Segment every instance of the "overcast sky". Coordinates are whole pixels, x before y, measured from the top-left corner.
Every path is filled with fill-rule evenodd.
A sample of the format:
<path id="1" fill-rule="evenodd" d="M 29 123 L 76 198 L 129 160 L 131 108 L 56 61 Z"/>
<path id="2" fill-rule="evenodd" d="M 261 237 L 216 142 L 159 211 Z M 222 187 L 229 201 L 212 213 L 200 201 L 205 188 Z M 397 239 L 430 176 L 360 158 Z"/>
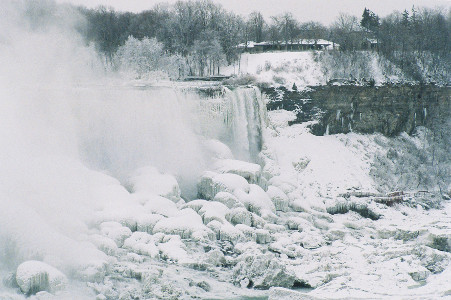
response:
<path id="1" fill-rule="evenodd" d="M 220 3 L 225 8 L 239 14 L 246 15 L 255 10 L 261 11 L 265 17 L 276 15 L 286 12 L 292 12 L 299 21 L 319 21 L 325 24 L 330 24 L 340 12 L 346 12 L 360 17 L 365 7 L 370 9 L 380 16 L 384 16 L 395 10 L 411 9 L 414 4 L 417 7 L 440 7 L 443 9 L 449 10 L 451 6 L 451 0 L 221 0 L 212 0 L 216 3 Z M 70 2 L 76 4 L 80 4 L 89 7 L 95 7 L 99 5 L 110 6 L 120 11 L 128 11 L 137 12 L 151 8 L 156 4 L 162 2 L 174 3 L 178 0 L 168 0 L 164 1 L 154 0 L 57 0 L 57 2 Z"/>

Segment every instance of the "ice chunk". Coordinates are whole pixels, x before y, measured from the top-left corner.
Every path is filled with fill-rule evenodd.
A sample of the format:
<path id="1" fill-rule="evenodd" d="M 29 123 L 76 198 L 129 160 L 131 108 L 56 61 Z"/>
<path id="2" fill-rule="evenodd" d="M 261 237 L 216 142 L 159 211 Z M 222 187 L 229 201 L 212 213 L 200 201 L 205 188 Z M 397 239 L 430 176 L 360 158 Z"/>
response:
<path id="1" fill-rule="evenodd" d="M 229 211 L 229 208 L 223 204 L 219 202 L 215 202 L 214 201 L 210 202 L 207 202 L 198 212 L 201 217 L 202 217 L 204 224 L 207 224 L 213 220 L 218 220 L 216 221 L 224 222 L 226 221 L 225 216 Z"/>
<path id="2" fill-rule="evenodd" d="M 186 248 L 185 244 L 181 241 L 180 236 L 168 236 L 163 243 L 158 244 L 158 248 L 161 253 L 161 258 L 179 262 L 190 262 L 189 257 Z"/>
<path id="3" fill-rule="evenodd" d="M 204 257 L 204 262 L 216 266 L 220 266 L 224 264 L 226 262 L 224 254 L 219 250 L 217 249 L 213 249 L 206 253 Z"/>
<path id="4" fill-rule="evenodd" d="M 261 167 L 260 165 L 242 161 L 230 159 L 224 159 L 222 160 L 218 160 L 215 164 L 215 168 L 217 172 L 222 173 L 229 173 L 238 175 L 246 179 L 249 183 L 254 184 L 260 184 L 261 180 Z"/>
<path id="5" fill-rule="evenodd" d="M 257 241 L 257 235 L 254 228 L 251 227 L 243 224 L 237 224 L 235 227 L 243 233 L 247 240 L 255 242 Z"/>
<path id="6" fill-rule="evenodd" d="M 175 216 L 160 220 L 154 227 L 153 230 L 154 234 L 159 232 L 172 235 L 178 235 L 182 238 L 201 238 L 214 239 L 214 233 L 203 224 L 202 219 L 195 211 L 189 208 L 187 208 L 178 212 Z"/>
<path id="7" fill-rule="evenodd" d="M 235 284 L 239 284 L 243 280 L 248 279 L 249 281 L 248 287 L 252 287 L 262 289 L 267 289 L 275 286 L 291 288 L 295 282 L 295 278 L 294 274 L 290 273 L 285 266 L 274 255 L 270 253 L 255 255 L 255 253 L 250 253 L 246 252 L 239 258 L 240 260 L 233 270 Z"/>
<path id="8" fill-rule="evenodd" d="M 123 247 L 129 249 L 138 254 L 150 256 L 152 258 L 157 258 L 159 254 L 159 251 L 156 245 L 153 237 L 147 233 L 143 232 L 134 232 L 129 238 L 125 240 Z"/>
<path id="9" fill-rule="evenodd" d="M 226 192 L 220 192 L 216 194 L 213 200 L 217 202 L 223 203 L 225 205 L 229 208 L 240 207 L 244 207 L 244 206 L 235 196 L 230 193 Z"/>
<path id="10" fill-rule="evenodd" d="M 158 196 L 156 196 L 148 198 L 148 200 L 144 205 L 144 209 L 149 213 L 159 214 L 168 217 L 176 215 L 178 212 L 177 205 L 172 201 L 166 198 Z"/>
<path id="11" fill-rule="evenodd" d="M 144 167 L 137 170 L 128 181 L 131 186 L 132 190 L 136 193 L 149 193 L 158 195 L 169 199 L 175 202 L 179 202 L 181 192 L 177 181 L 173 175 L 167 174 L 163 174 L 159 172 L 156 168 L 149 166 L 148 167 Z"/>
<path id="12" fill-rule="evenodd" d="M 252 214 L 244 208 L 234 208 L 227 213 L 226 216 L 227 221 L 235 225 L 238 224 L 244 224 L 248 226 L 252 226 Z"/>
<path id="13" fill-rule="evenodd" d="M 116 255 L 116 253 L 118 249 L 118 247 L 114 240 L 108 237 L 97 234 L 96 234 L 89 236 L 89 241 L 90 241 L 100 250 L 106 254 L 112 256 Z"/>
<path id="14" fill-rule="evenodd" d="M 105 236 L 106 236 L 110 238 L 116 243 L 118 247 L 122 247 L 123 244 L 126 238 L 127 238 L 132 234 L 131 230 L 127 227 L 124 226 L 117 222 L 104 222 L 100 225 L 101 233 Z"/>
<path id="15" fill-rule="evenodd" d="M 137 226 L 137 231 L 144 232 L 151 234 L 153 233 L 153 229 L 157 222 L 165 218 L 165 217 L 159 214 L 144 214 L 142 215 L 141 215 L 136 218 Z"/>
<path id="16" fill-rule="evenodd" d="M 256 242 L 260 244 L 265 244 L 271 242 L 271 237 L 269 231 L 262 229 L 256 229 L 256 238 L 257 236 Z"/>
<path id="17" fill-rule="evenodd" d="M 267 190 L 267 193 L 271 200 L 274 204 L 276 210 L 279 211 L 287 212 L 289 208 L 288 206 L 289 204 L 289 200 L 287 196 L 282 190 L 277 187 L 273 186 L 269 186 Z"/>
<path id="18" fill-rule="evenodd" d="M 23 293 L 28 295 L 36 293 L 40 291 L 48 291 L 53 293 L 64 289 L 67 283 L 67 279 L 65 275 L 55 268 L 47 264 L 40 261 L 26 261 L 20 265 L 17 269 L 16 274 L 16 281 L 20 289 Z"/>
<path id="19" fill-rule="evenodd" d="M 222 241 L 228 241 L 234 244 L 235 244 L 246 239 L 243 233 L 238 229 L 229 223 L 227 222 L 220 227 L 219 235 L 219 239 Z"/>
<path id="20" fill-rule="evenodd" d="M 241 190 L 236 190 L 235 194 L 241 203 L 242 202 L 249 211 L 255 213 L 264 218 L 277 218 L 274 214 L 275 210 L 275 207 L 271 200 L 264 190 L 260 186 L 253 184 L 249 184 L 249 193 L 246 193 Z"/>
<path id="21" fill-rule="evenodd" d="M 195 210 L 193 211 L 199 212 L 199 210 L 208 202 L 207 200 L 197 199 L 198 200 L 194 200 L 187 203 L 182 206 L 181 209 L 189 208 Z"/>
<path id="22" fill-rule="evenodd" d="M 242 177 L 238 175 L 234 174 L 218 174 L 213 172 L 207 171 L 202 176 L 198 185 L 198 191 L 200 198 L 210 200 L 214 199 L 215 195 L 220 192 L 228 192 L 234 194 L 234 192 L 240 190 L 246 193 L 250 192 L 249 191 L 249 183 Z"/>

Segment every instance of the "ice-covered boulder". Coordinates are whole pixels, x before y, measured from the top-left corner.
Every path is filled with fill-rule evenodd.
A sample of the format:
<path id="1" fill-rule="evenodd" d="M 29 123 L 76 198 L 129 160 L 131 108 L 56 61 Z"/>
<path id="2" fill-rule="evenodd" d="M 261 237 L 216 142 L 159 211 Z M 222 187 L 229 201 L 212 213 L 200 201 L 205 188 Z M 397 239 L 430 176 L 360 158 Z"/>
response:
<path id="1" fill-rule="evenodd" d="M 242 202 L 246 208 L 251 212 L 255 213 L 260 216 L 266 219 L 267 218 L 273 220 L 277 217 L 274 215 L 275 211 L 275 207 L 271 200 L 264 190 L 260 186 L 253 184 L 249 184 L 249 192 L 247 193 L 241 190 L 236 190 L 235 194 L 241 203 Z"/>
<path id="2" fill-rule="evenodd" d="M 238 229 L 234 226 L 227 222 L 223 224 L 222 224 L 219 231 L 219 240 L 224 241 L 228 241 L 234 244 L 245 240 L 245 237 L 243 233 Z"/>
<path id="3" fill-rule="evenodd" d="M 181 209 L 189 208 L 193 210 L 198 213 L 201 208 L 209 201 L 201 199 L 196 199 L 198 200 L 193 200 L 188 202 L 181 206 Z"/>
<path id="4" fill-rule="evenodd" d="M 160 252 L 161 258 L 179 262 L 182 263 L 186 263 L 191 261 L 186 250 L 186 246 L 181 240 L 180 236 L 175 236 L 166 236 L 163 242 L 158 244 L 158 248 Z"/>
<path id="5" fill-rule="evenodd" d="M 267 230 L 271 233 L 273 234 L 275 233 L 282 232 L 286 230 L 286 227 L 282 225 L 268 223 L 264 225 L 263 229 Z"/>
<path id="6" fill-rule="evenodd" d="M 238 224 L 243 224 L 248 226 L 252 226 L 252 214 L 247 210 L 243 207 L 240 207 L 232 209 L 226 214 L 226 220 L 235 225 Z"/>
<path id="7" fill-rule="evenodd" d="M 159 214 L 164 216 L 166 217 L 170 217 L 176 215 L 179 210 L 178 209 L 176 204 L 172 201 L 166 198 L 159 196 L 154 196 L 148 198 L 144 205 L 144 208 L 147 213 Z"/>
<path id="8" fill-rule="evenodd" d="M 287 212 L 289 208 L 289 200 L 287 196 L 282 190 L 277 187 L 273 186 L 269 186 L 267 190 L 267 193 L 271 200 L 274 204 L 276 210 L 279 211 Z"/>
<path id="9" fill-rule="evenodd" d="M 235 194 L 235 191 L 241 191 L 245 193 L 249 193 L 249 183 L 242 177 L 238 175 L 225 173 L 226 174 L 219 174 L 214 172 L 206 171 L 202 176 L 198 184 L 198 191 L 199 197 L 205 199 L 210 200 L 214 199 L 215 195 L 220 192 L 227 192 Z"/>
<path id="10" fill-rule="evenodd" d="M 244 204 L 243 204 L 239 201 L 237 197 L 230 193 L 226 192 L 220 192 L 216 194 L 213 200 L 217 202 L 223 203 L 225 205 L 229 208 L 240 207 L 244 207 Z"/>
<path id="11" fill-rule="evenodd" d="M 247 240 L 255 242 L 257 241 L 257 237 L 256 230 L 253 228 L 249 226 L 242 224 L 237 224 L 235 227 L 243 233 Z"/>
<path id="12" fill-rule="evenodd" d="M 256 242 L 260 244 L 266 244 L 270 242 L 271 242 L 271 237 L 270 232 L 264 229 L 256 229 L 256 238 L 257 236 Z"/>
<path id="13" fill-rule="evenodd" d="M 41 291 L 47 291 L 53 293 L 64 289 L 67 283 L 67 279 L 65 275 L 54 267 L 40 261 L 27 261 L 19 265 L 16 272 L 16 282 L 22 292 L 27 295 L 34 294 Z"/>
<path id="14" fill-rule="evenodd" d="M 226 222 L 225 216 L 229 211 L 230 210 L 228 207 L 221 203 L 212 201 L 213 202 L 207 202 L 198 212 L 198 214 L 202 217 L 204 224 L 207 224 L 212 221 L 215 220 L 222 222 Z"/>
<path id="15" fill-rule="evenodd" d="M 101 234 L 111 239 L 116 243 L 118 247 L 122 247 L 122 246 L 124 242 L 132 233 L 130 229 L 117 222 L 104 222 L 100 224 Z"/>
<path id="16" fill-rule="evenodd" d="M 153 233 L 153 229 L 156 224 L 159 221 L 165 218 L 163 215 L 157 214 L 144 214 L 136 217 L 137 227 L 137 231 L 144 232 L 151 234 Z"/>
<path id="17" fill-rule="evenodd" d="M 228 159 L 223 159 L 216 162 L 214 166 L 216 171 L 220 173 L 229 173 L 238 175 L 244 178 L 251 184 L 261 184 L 261 167 L 260 165 L 238 160 Z"/>
<path id="18" fill-rule="evenodd" d="M 148 167 L 144 167 L 137 170 L 134 173 L 128 181 L 130 185 L 133 192 L 138 193 L 148 193 L 158 195 L 169 199 L 175 202 L 179 202 L 181 192 L 177 181 L 173 175 L 167 174 L 163 174 L 159 172 L 156 168 L 150 166 Z"/>
<path id="19" fill-rule="evenodd" d="M 219 266 L 223 265 L 226 261 L 224 254 L 219 250 L 218 249 L 214 249 L 209 251 L 204 255 L 204 262 L 210 264 L 214 266 Z"/>
<path id="20" fill-rule="evenodd" d="M 145 232 L 134 232 L 130 237 L 125 240 L 123 247 L 132 251 L 138 254 L 145 255 L 154 258 L 158 257 L 159 251 L 157 247 L 155 242 L 154 237 Z"/>
<path id="21" fill-rule="evenodd" d="M 291 288 L 295 282 L 296 278 L 274 255 L 270 253 L 255 255 L 255 253 L 250 253 L 246 252 L 239 257 L 239 263 L 233 268 L 234 279 L 234 283 L 239 284 L 246 281 L 248 287 L 252 287 L 260 289 L 266 289 L 277 286 Z"/>
<path id="22" fill-rule="evenodd" d="M 201 217 L 193 210 L 189 208 L 187 208 L 180 211 L 174 216 L 167 218 L 161 220 L 157 222 L 153 229 L 153 232 L 156 233 L 160 232 L 165 234 L 174 235 L 178 235 L 182 238 L 209 239 L 214 239 L 215 236 L 213 232 L 204 225 Z"/>
<path id="23" fill-rule="evenodd" d="M 112 239 L 108 237 L 97 234 L 94 234 L 89 236 L 89 241 L 93 243 L 97 248 L 106 254 L 112 256 L 116 255 L 118 248 L 116 242 Z"/>

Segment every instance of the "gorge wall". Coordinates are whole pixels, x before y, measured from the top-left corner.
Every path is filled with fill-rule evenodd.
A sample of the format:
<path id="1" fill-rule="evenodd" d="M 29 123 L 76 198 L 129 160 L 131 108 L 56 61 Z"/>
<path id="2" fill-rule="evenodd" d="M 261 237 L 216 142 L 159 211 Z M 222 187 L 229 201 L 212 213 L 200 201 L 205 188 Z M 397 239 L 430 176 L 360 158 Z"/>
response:
<path id="1" fill-rule="evenodd" d="M 346 85 L 338 86 L 328 86 L 312 87 L 304 91 L 290 91 L 283 88 L 271 89 L 263 89 L 264 93 L 269 97 L 268 110 L 281 108 L 297 111 L 297 119 L 292 123 L 300 123 L 312 120 L 318 120 L 317 124 L 311 126 L 313 134 L 318 135 L 354 132 L 363 133 L 372 133 L 379 132 L 387 136 L 394 136 L 404 131 L 411 134 L 417 126 L 424 126 L 429 128 L 446 125 L 451 116 L 451 87 L 442 87 L 431 85 L 396 85 L 375 87 Z"/>

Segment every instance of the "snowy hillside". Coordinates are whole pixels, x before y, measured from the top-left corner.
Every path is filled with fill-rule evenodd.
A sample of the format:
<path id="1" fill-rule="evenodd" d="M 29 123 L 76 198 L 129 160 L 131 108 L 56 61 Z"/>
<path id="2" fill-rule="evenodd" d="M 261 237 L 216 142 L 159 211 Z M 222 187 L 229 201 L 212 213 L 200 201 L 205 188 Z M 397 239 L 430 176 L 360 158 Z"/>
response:
<path id="1" fill-rule="evenodd" d="M 290 88 L 295 84 L 299 88 L 311 85 L 323 85 L 332 79 L 366 81 L 374 80 L 375 84 L 379 85 L 385 82 L 396 82 L 407 79 L 398 68 L 375 52 L 362 51 L 358 52 L 346 53 L 334 51 L 316 51 L 290 52 L 280 51 L 282 52 L 251 53 L 242 53 L 239 62 L 225 68 L 220 72 L 226 75 L 250 75 L 255 76 L 257 82 L 263 84 L 267 84 L 271 86 L 277 86 L 282 85 Z"/>

